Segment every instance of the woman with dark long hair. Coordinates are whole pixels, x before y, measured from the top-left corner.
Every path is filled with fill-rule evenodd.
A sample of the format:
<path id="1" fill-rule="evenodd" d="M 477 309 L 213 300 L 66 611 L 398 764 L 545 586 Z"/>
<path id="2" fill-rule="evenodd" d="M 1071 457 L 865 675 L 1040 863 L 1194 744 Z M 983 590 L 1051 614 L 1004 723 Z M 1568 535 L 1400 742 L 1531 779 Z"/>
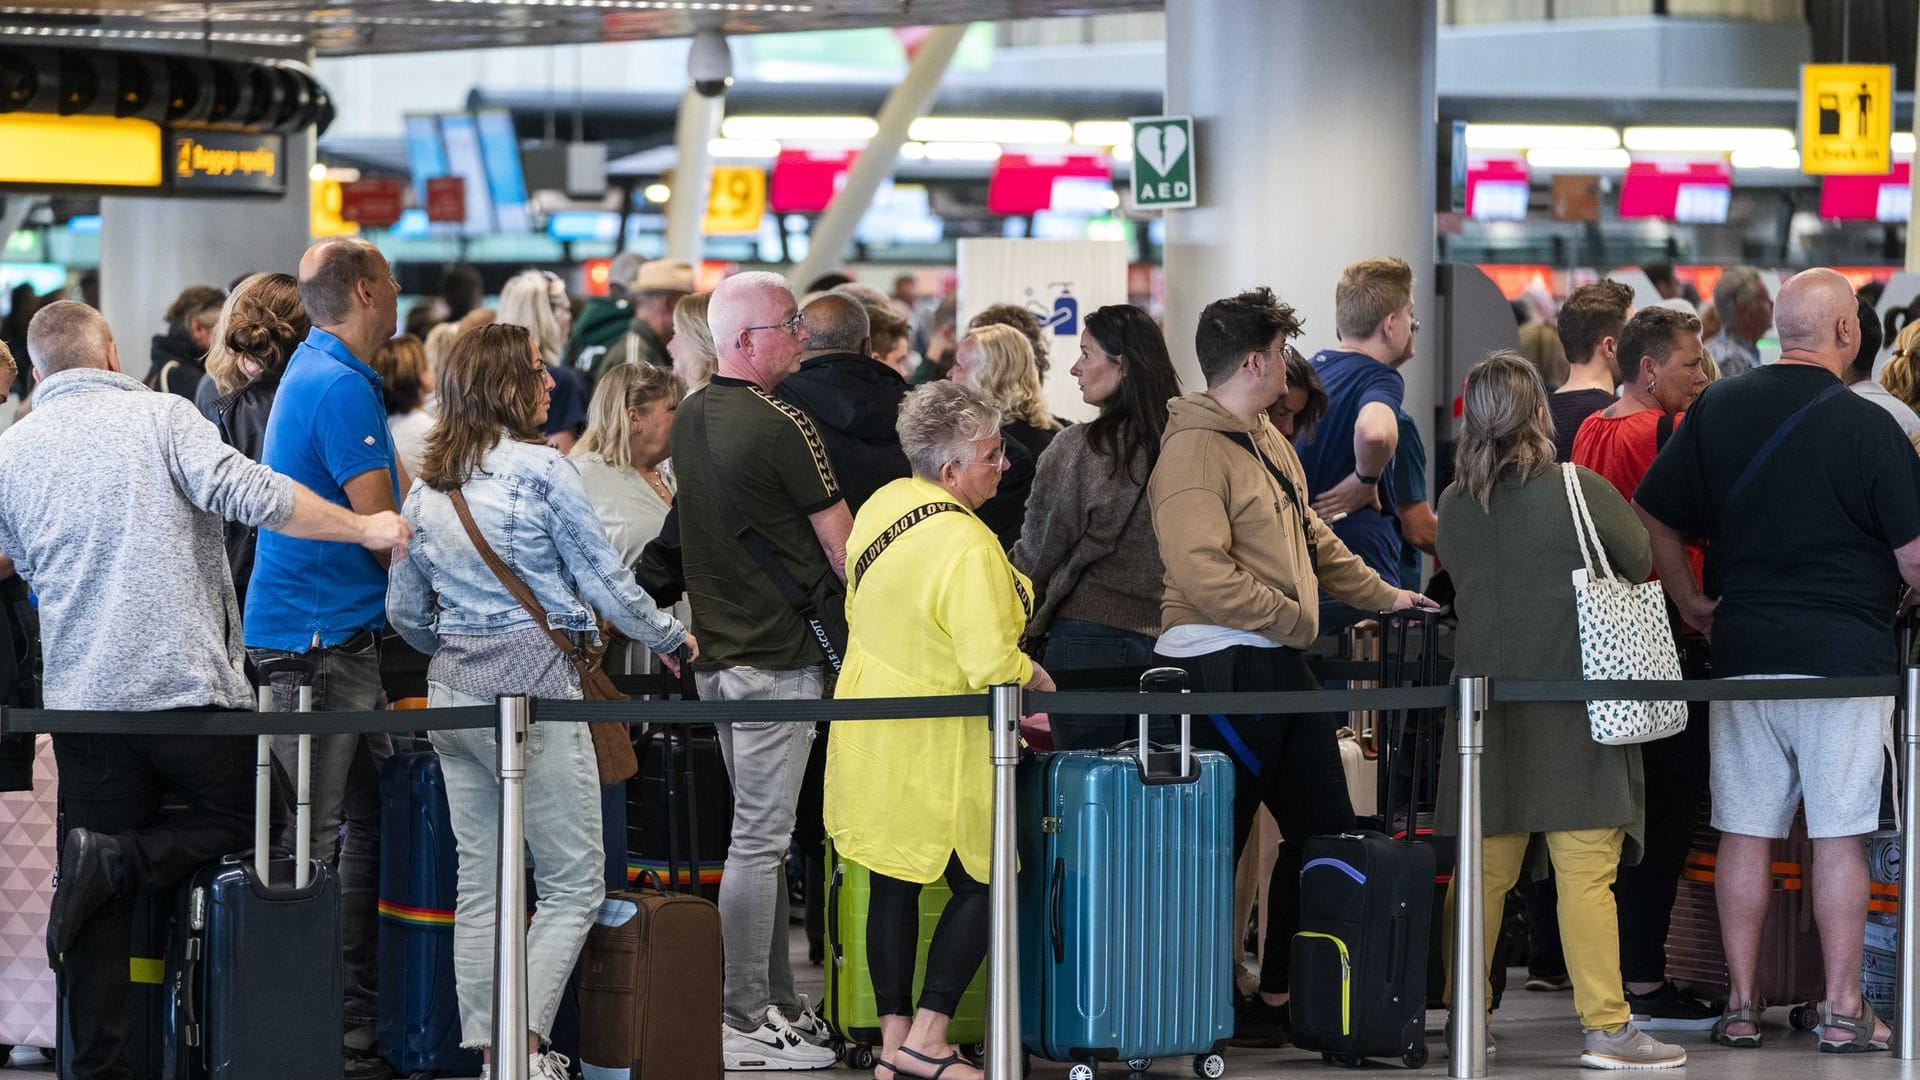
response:
<path id="1" fill-rule="evenodd" d="M 1163 569 L 1144 489 L 1158 455 L 1170 400 L 1181 392 L 1162 333 L 1148 313 L 1133 305 L 1109 305 L 1085 317 L 1079 358 L 1071 370 L 1087 403 L 1101 409 L 1097 420 L 1063 429 L 1040 456 L 1021 536 L 1010 557 L 1035 582 L 1038 598 L 1028 637 L 1047 636 L 1043 662 L 1049 671 L 1151 667 L 1159 629 Z M 1094 748 L 1122 739 L 1129 724 L 1123 717 L 1061 717 L 1054 718 L 1055 745 L 1065 748 Z"/>
<path id="2" fill-rule="evenodd" d="M 439 415 L 403 510 L 419 541 L 391 570 L 387 615 L 409 645 L 428 655 L 429 704 L 436 708 L 494 702 L 496 695 L 579 698 L 580 679 L 548 628 L 583 642 L 597 636 L 596 611 L 631 639 L 669 658 L 684 644 L 691 657 L 694 639 L 639 588 L 605 535 L 573 463 L 547 444 L 542 429 L 553 383 L 526 328 L 500 323 L 467 330 L 455 342 L 440 371 Z M 527 936 L 528 1045 L 491 1048 L 497 1053 L 530 1053 L 529 1080 L 565 1080 L 568 1061 L 541 1048 L 605 891 L 597 759 L 584 724 L 541 725 L 526 747 L 525 832 L 540 898 Z M 429 733 L 442 765 L 459 861 L 453 958 L 463 1047 L 488 1047 L 491 1040 L 495 862 L 497 855 L 497 747 L 491 730 L 436 730 Z M 528 611 L 482 556 L 479 542 L 493 549 L 542 610 Z"/>

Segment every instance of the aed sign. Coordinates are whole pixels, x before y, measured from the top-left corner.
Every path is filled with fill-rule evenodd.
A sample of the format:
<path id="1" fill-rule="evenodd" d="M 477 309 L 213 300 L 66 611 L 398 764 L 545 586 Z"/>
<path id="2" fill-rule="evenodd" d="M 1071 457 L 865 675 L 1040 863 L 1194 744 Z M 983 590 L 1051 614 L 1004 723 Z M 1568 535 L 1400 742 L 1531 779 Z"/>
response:
<path id="1" fill-rule="evenodd" d="M 256 134 L 224 131 L 176 130 L 169 132 L 166 156 L 169 186 L 177 195 L 198 193 L 283 195 L 287 189 L 284 134 Z"/>
<path id="2" fill-rule="evenodd" d="M 1802 65 L 1800 139 L 1802 171 L 1810 175 L 1884 175 L 1891 171 L 1891 139 L 1893 116 L 1893 67 L 1886 65 L 1848 64 Z"/>
<path id="3" fill-rule="evenodd" d="M 1143 210 L 1193 207 L 1197 205 L 1197 191 L 1192 117 L 1188 116 L 1130 118 L 1132 142 L 1132 190 L 1134 206 Z"/>

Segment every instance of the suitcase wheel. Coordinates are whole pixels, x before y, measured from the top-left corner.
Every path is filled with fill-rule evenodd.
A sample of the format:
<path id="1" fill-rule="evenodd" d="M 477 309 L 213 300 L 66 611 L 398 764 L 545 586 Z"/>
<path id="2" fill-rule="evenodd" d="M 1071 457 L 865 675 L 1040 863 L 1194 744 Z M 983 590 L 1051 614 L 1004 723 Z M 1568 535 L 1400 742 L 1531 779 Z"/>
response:
<path id="1" fill-rule="evenodd" d="M 1133 1058 L 1127 1060 L 1126 1064 L 1128 1069 L 1131 1073 L 1146 1073 L 1151 1067 L 1153 1062 L 1151 1058 Z"/>
<path id="2" fill-rule="evenodd" d="M 1096 1080 L 1098 1073 L 1096 1063 L 1090 1061 L 1072 1064 L 1068 1072 L 1068 1080 Z"/>
<path id="3" fill-rule="evenodd" d="M 1790 1010 L 1789 1019 L 1792 1029 L 1800 1031 L 1813 1031 L 1818 1025 L 1819 1018 L 1816 1006 L 1809 1004 L 1802 1004 L 1794 1007 Z"/>
<path id="4" fill-rule="evenodd" d="M 1195 1074 L 1208 1080 L 1217 1080 L 1226 1073 L 1226 1065 L 1223 1057 L 1218 1054 L 1207 1054 L 1195 1057 L 1193 1064 Z"/>
<path id="5" fill-rule="evenodd" d="M 1401 1057 L 1402 1064 L 1407 1068 L 1416 1070 L 1425 1066 L 1429 1057 L 1428 1051 L 1423 1038 L 1421 1041 L 1410 1046 L 1404 1051 Z"/>
<path id="6" fill-rule="evenodd" d="M 849 1068 L 860 1071 L 871 1071 L 876 1063 L 872 1047 L 864 1044 L 850 1044 L 844 1052 L 844 1061 Z"/>

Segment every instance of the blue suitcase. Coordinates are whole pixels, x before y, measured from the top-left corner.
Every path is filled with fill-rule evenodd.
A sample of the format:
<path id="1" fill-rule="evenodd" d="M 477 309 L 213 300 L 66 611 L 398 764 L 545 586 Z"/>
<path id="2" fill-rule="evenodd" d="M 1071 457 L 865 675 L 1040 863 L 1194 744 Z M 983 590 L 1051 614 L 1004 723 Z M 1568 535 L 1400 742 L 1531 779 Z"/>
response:
<path id="1" fill-rule="evenodd" d="M 1152 1059 L 1187 1055 L 1204 1078 L 1224 1075 L 1220 1051 L 1233 1031 L 1232 978 L 1237 949 L 1232 930 L 1234 765 L 1223 753 L 1191 751 L 1190 717 L 1181 718 L 1181 747 L 1169 752 L 1146 743 L 1148 717 L 1140 716 L 1141 744 L 1134 750 L 1042 754 L 1020 773 L 1020 907 L 1022 1022 L 1027 1049 L 1044 1058 L 1079 1063 L 1090 1077 L 1100 1061 L 1125 1061 L 1132 1071 L 1144 1071 Z M 1142 691 L 1185 691 L 1185 672 L 1161 667 L 1141 678 Z"/>
<path id="2" fill-rule="evenodd" d="M 379 941 L 380 971 L 378 1042 L 384 1058 L 402 1075 L 436 1074 L 477 1075 L 481 1061 L 479 1053 L 463 1050 L 454 976 L 453 929 L 457 884 L 457 851 L 439 758 L 431 751 L 393 755 L 384 765 L 381 780 L 381 863 L 379 893 Z"/>
<path id="3" fill-rule="evenodd" d="M 293 859 L 267 859 L 272 778 L 270 738 L 261 736 L 256 771 L 256 842 L 253 856 L 230 856 L 196 873 L 182 894 L 168 958 L 171 995 L 164 1080 L 339 1080 L 344 1070 L 342 1043 L 344 982 L 339 880 L 330 866 L 310 859 L 310 805 L 304 797 L 296 801 L 298 848 Z M 296 671 L 307 682 L 312 670 L 298 657 L 260 664 L 263 712 L 270 707 L 269 680 L 280 671 Z M 301 736 L 297 764 L 297 790 L 304 796 L 309 784 L 311 754 L 310 737 Z M 310 711 L 311 696 L 304 684 L 298 696 L 300 711 Z"/>

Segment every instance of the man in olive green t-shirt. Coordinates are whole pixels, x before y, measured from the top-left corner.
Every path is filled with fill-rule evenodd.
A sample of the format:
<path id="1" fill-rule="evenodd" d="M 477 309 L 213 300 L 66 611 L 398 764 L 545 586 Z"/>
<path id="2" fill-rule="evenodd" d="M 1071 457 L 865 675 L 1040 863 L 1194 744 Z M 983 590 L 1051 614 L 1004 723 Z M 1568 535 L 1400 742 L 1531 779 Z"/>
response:
<path id="1" fill-rule="evenodd" d="M 773 387 L 796 369 L 807 336 L 792 293 L 777 274 L 744 272 L 722 283 L 711 298 L 708 317 L 719 358 L 713 382 L 680 404 L 672 433 L 684 572 L 702 656 L 694 665 L 701 698 L 724 700 L 810 700 L 822 696 L 824 655 L 811 630 L 730 528 L 722 500 L 729 501 L 799 587 L 811 591 L 831 574 L 844 580 L 845 547 L 851 521 L 820 437 L 807 413 L 772 396 Z M 735 795 L 732 832 L 719 898 L 725 953 L 723 1056 L 727 1070 L 826 1068 L 836 1063 L 824 1022 L 801 1010 L 782 937 L 787 925 L 784 861 L 794 830 L 797 801 L 814 733 L 809 723 L 720 725 L 718 736 Z"/>

